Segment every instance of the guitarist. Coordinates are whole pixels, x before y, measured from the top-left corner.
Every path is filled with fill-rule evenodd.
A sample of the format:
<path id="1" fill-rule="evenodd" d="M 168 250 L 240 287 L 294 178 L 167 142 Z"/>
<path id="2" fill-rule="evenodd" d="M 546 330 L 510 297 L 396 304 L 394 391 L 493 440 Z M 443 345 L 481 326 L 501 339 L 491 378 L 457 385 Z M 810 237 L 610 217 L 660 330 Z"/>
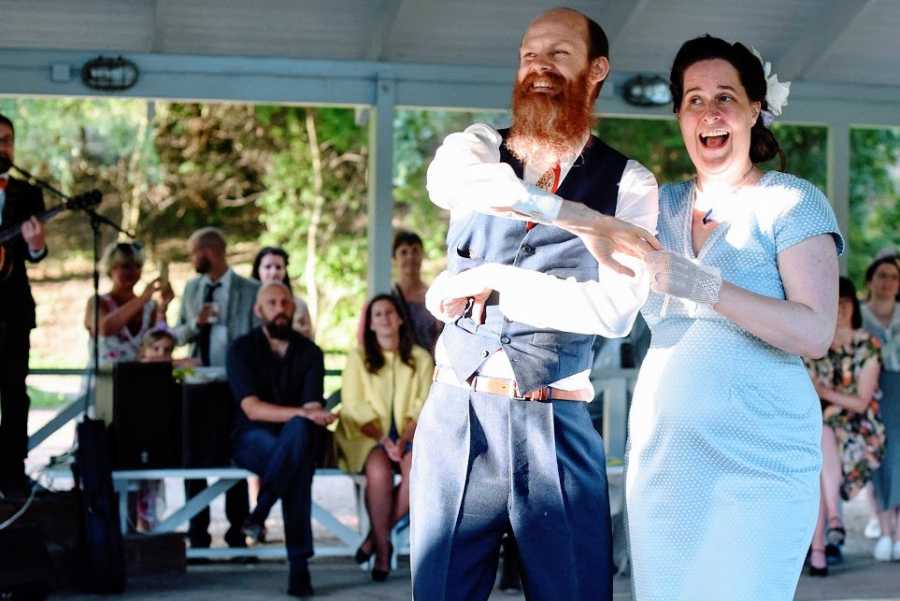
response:
<path id="1" fill-rule="evenodd" d="M 24 470 L 24 460 L 27 455 L 27 422 L 30 400 L 27 394 L 25 381 L 28 370 L 30 343 L 30 332 L 36 325 L 34 300 L 31 293 L 25 262 L 37 263 L 47 256 L 43 223 L 34 217 L 45 209 L 42 191 L 24 181 L 12 178 L 6 173 L 0 173 L 0 227 L 21 223 L 21 236 L 6 242 L 5 262 L 8 262 L 8 275 L 0 281 L 0 414 L 0 491 L 6 497 L 25 495 L 29 492 L 29 483 Z M 12 121 L 0 113 L 0 153 L 11 161 L 15 160 L 15 133 Z"/>

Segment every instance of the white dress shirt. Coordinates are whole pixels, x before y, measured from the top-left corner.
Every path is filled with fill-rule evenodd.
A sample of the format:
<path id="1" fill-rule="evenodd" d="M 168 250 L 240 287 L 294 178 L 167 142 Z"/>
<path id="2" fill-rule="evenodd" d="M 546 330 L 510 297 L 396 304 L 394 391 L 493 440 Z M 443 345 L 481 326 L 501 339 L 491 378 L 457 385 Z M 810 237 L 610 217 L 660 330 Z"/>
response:
<path id="1" fill-rule="evenodd" d="M 230 268 L 217 280 L 222 284 L 213 291 L 213 301 L 216 305 L 218 310 L 216 320 L 212 325 L 210 332 L 210 344 L 209 348 L 210 366 L 225 367 L 228 342 L 227 312 L 230 289 L 234 271 Z M 207 274 L 202 279 L 201 294 L 205 296 L 207 287 L 214 283 Z"/>
<path id="2" fill-rule="evenodd" d="M 499 291 L 499 309 L 512 321 L 565 331 L 614 337 L 626 336 L 648 295 L 649 285 L 642 261 L 615 253 L 614 258 L 636 272 L 636 277 L 625 276 L 599 265 L 597 281 L 579 282 L 508 265 L 488 264 L 467 272 L 473 277 L 440 274 L 428 292 L 428 306 L 436 315 L 440 300 L 469 296 L 486 287 Z M 432 202 L 451 211 L 451 221 L 461 218 L 473 211 L 488 213 L 494 207 L 510 207 L 527 220 L 550 223 L 558 214 L 563 199 L 534 185 L 541 174 L 525 165 L 524 180 L 518 178 L 510 165 L 500 162 L 501 134 L 486 124 L 476 124 L 446 138 L 428 169 L 427 188 Z M 619 184 L 615 217 L 639 226 L 655 234 L 658 212 L 658 188 L 654 175 L 640 163 L 628 159 Z M 501 350 L 487 358 L 478 370 L 479 374 L 493 377 L 512 378 L 513 372 L 507 355 Z M 551 384 L 556 388 L 574 390 L 590 387 L 589 369 Z M 439 339 L 436 349 L 436 364 L 450 365 L 446 349 Z M 560 164 L 560 187 L 574 163 L 574 158 Z"/>

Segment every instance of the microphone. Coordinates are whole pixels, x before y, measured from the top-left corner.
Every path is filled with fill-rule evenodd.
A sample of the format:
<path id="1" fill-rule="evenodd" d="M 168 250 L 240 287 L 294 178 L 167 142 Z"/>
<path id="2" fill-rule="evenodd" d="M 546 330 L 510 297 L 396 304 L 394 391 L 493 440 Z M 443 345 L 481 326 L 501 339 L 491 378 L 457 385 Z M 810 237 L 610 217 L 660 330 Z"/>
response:
<path id="1" fill-rule="evenodd" d="M 0 174 L 7 173 L 13 165 L 12 161 L 6 155 L 0 154 Z"/>

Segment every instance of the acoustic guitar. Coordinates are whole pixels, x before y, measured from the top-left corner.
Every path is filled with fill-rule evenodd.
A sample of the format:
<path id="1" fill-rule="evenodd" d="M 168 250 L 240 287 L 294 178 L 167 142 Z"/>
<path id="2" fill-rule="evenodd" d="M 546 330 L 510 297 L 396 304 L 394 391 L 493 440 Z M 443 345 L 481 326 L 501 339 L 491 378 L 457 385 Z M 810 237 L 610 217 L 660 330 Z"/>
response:
<path id="1" fill-rule="evenodd" d="M 94 190 L 87 193 L 76 196 L 57 206 L 34 216 L 42 222 L 47 222 L 60 213 L 67 210 L 86 209 L 97 205 L 101 202 L 102 194 L 98 191 Z M 21 234 L 22 222 L 0 229 L 0 281 L 7 279 L 11 273 L 13 266 L 10 257 L 10 249 L 7 244 Z"/>

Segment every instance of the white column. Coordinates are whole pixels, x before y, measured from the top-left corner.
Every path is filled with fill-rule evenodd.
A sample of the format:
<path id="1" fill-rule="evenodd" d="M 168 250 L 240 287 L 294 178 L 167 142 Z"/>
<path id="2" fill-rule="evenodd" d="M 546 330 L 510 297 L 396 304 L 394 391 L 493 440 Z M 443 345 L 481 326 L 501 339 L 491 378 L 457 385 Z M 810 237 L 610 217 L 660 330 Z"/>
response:
<path id="1" fill-rule="evenodd" d="M 368 268 L 367 283 L 369 296 L 390 290 L 391 282 L 391 255 L 393 202 L 393 125 L 395 98 L 395 84 L 393 80 L 379 78 L 376 82 L 376 102 L 369 119 L 369 185 L 367 234 L 368 232 Z"/>
<path id="2" fill-rule="evenodd" d="M 841 232 L 846 241 L 849 245 L 850 212 L 849 200 L 850 146 L 850 132 L 849 123 L 830 123 L 828 131 L 827 168 L 827 193 L 835 212 Z M 840 258 L 840 268 L 843 275 L 847 275 L 849 247 L 845 247 L 845 252 Z"/>

